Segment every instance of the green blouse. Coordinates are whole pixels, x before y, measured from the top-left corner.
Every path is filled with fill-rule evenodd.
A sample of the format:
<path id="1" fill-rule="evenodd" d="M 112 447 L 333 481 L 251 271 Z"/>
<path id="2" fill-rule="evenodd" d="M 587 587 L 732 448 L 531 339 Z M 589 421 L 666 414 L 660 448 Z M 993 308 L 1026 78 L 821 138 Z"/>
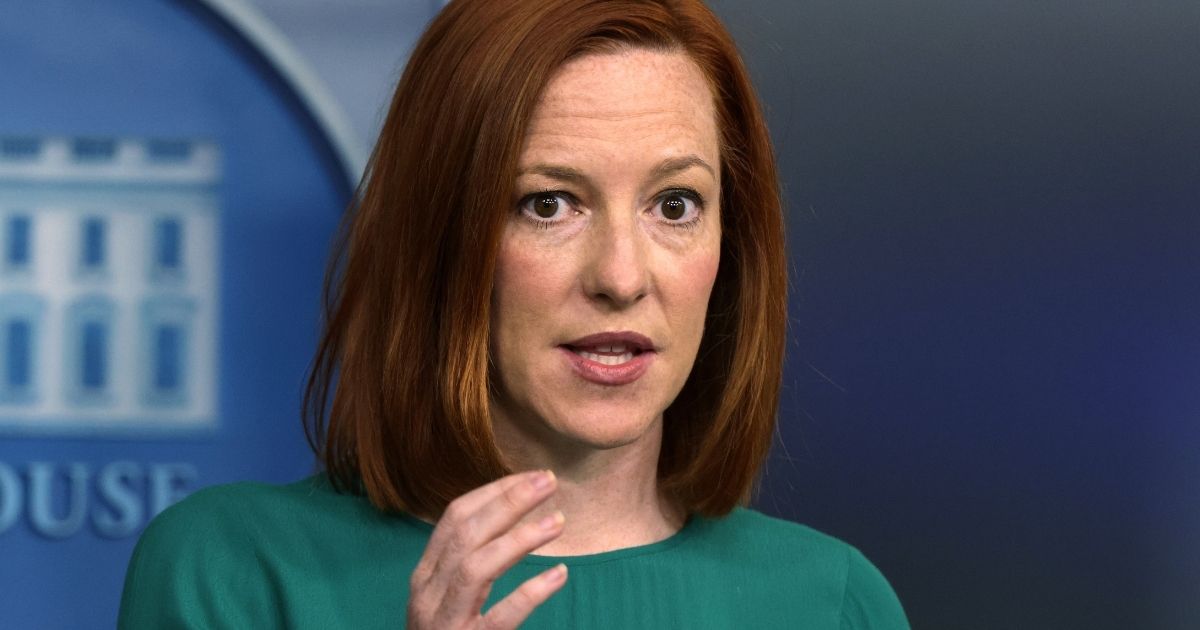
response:
<path id="1" fill-rule="evenodd" d="M 364 498 L 335 492 L 324 475 L 283 486 L 243 483 L 201 490 L 157 516 L 142 535 L 129 564 L 119 618 L 119 628 L 403 628 L 410 576 L 433 529 L 418 518 L 381 514 Z M 630 629 L 703 628 L 908 629 L 908 624 L 894 592 L 877 569 L 853 547 L 804 526 L 768 517 L 749 509 L 738 509 L 722 519 L 692 517 L 676 535 L 657 543 L 590 555 L 569 557 L 528 556 L 495 583 L 488 605 L 511 592 L 524 580 L 561 561 L 569 566 L 568 583 L 530 616 L 522 628 Z"/>

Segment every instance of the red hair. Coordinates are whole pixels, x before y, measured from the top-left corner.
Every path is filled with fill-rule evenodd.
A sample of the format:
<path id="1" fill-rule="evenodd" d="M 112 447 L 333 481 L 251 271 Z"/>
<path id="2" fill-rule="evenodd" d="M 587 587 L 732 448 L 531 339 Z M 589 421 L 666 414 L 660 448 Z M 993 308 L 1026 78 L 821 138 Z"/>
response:
<path id="1" fill-rule="evenodd" d="M 717 18 L 699 0 L 454 0 L 438 15 L 417 45 L 398 86 L 364 180 L 351 207 L 327 278 L 325 325 L 305 394 L 306 433 L 337 488 L 365 493 L 378 508 L 437 516 L 454 497 L 509 473 L 494 442 L 489 409 L 489 330 L 492 284 L 500 238 L 509 215 L 518 160 L 528 124 L 544 86 L 563 62 L 578 56 L 636 47 L 684 53 L 702 69 L 712 89 L 721 134 L 722 226 L 721 262 L 697 359 L 684 388 L 665 413 L 659 472 L 661 486 L 689 512 L 720 516 L 747 498 L 772 440 L 779 394 L 786 322 L 786 264 L 784 230 L 774 158 L 759 105 L 733 41 Z"/>

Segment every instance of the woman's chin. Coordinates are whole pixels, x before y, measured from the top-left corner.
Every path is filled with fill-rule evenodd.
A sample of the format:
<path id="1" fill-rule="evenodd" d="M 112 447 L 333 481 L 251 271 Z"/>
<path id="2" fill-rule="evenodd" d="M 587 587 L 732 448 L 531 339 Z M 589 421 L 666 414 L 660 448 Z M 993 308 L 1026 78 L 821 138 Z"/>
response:
<path id="1" fill-rule="evenodd" d="M 570 442 L 600 450 L 606 450 L 630 445 L 645 439 L 649 436 L 657 436 L 661 428 L 661 413 L 640 409 L 609 405 L 578 409 L 572 413 L 559 416 L 546 422 L 550 430 Z"/>
<path id="2" fill-rule="evenodd" d="M 656 410 L 652 411 L 637 405 L 626 405 L 614 404 L 610 401 L 603 404 L 572 405 L 529 415 L 525 432 L 526 438 L 553 444 L 555 448 L 578 452 L 589 450 L 607 450 L 628 446 L 646 439 L 657 439 L 661 430 L 661 413 Z"/>
<path id="3" fill-rule="evenodd" d="M 645 439 L 648 432 L 623 427 L 613 428 L 606 428 L 599 430 L 572 431 L 561 434 L 578 448 L 600 451 L 616 449 L 629 446 Z"/>

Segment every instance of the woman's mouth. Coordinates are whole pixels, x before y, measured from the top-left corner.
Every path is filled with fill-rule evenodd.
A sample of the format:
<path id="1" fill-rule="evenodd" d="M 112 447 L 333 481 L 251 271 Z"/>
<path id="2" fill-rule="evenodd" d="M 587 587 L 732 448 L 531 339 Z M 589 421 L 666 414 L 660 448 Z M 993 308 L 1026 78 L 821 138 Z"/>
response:
<path id="1" fill-rule="evenodd" d="M 585 359 L 606 365 L 612 366 L 626 363 L 634 358 L 635 354 L 641 353 L 628 348 L 623 344 L 614 344 L 612 345 L 601 345 L 584 348 L 568 347 L 574 352 Z"/>
<path id="2" fill-rule="evenodd" d="M 650 366 L 657 354 L 654 345 L 649 338 L 634 332 L 616 332 L 590 335 L 559 346 L 575 374 L 587 381 L 604 385 L 622 385 L 632 383 L 642 376 Z"/>

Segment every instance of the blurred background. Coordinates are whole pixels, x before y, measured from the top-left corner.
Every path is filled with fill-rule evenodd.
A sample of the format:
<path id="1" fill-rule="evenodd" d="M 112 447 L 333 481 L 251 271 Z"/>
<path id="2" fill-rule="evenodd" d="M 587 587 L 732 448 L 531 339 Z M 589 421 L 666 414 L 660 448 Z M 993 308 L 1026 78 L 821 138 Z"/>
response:
<path id="1" fill-rule="evenodd" d="M 739 42 L 766 107 L 783 174 L 792 262 L 791 333 L 778 440 L 755 504 L 764 511 L 808 524 L 858 545 L 890 578 L 917 629 L 1200 629 L 1200 107 L 1200 4 L 1191 1 L 1029 2 L 710 0 Z M 0 0 L 0 628 L 81 628 L 113 626 L 126 562 L 139 532 L 153 514 L 199 487 L 238 480 L 291 481 L 313 470 L 299 422 L 299 395 L 316 336 L 319 291 L 330 240 L 407 55 L 441 0 Z"/>

